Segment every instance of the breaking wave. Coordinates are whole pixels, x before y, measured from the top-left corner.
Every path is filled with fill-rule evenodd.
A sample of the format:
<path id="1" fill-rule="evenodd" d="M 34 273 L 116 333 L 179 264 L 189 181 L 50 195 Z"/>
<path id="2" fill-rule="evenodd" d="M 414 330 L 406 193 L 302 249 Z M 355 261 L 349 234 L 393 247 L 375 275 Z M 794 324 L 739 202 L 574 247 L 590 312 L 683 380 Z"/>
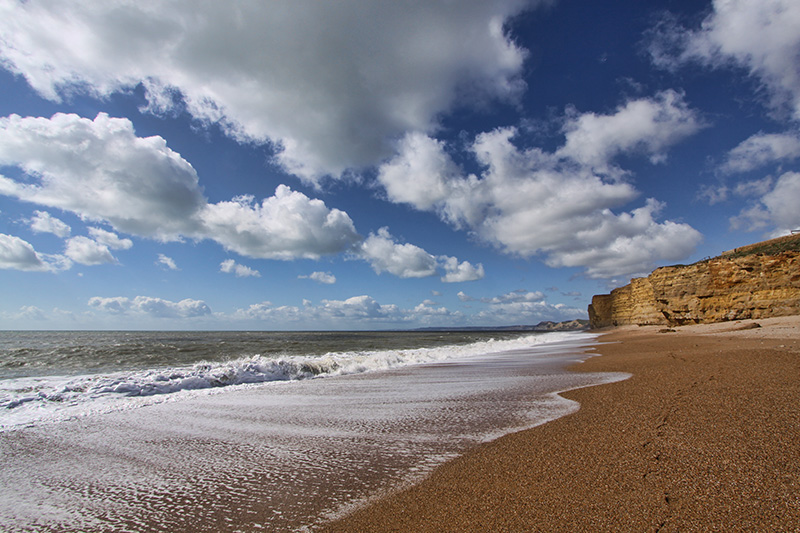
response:
<path id="1" fill-rule="evenodd" d="M 295 356 L 281 357 L 256 355 L 223 362 L 202 362 L 185 366 L 65 377 L 53 376 L 16 378 L 0 381 L 0 430 L 51 418 L 61 419 L 87 413 L 125 408 L 118 400 L 134 397 L 154 397 L 182 392 L 278 381 L 290 381 L 391 369 L 411 365 L 432 363 L 525 348 L 577 338 L 575 333 L 547 333 L 511 339 L 482 341 L 464 345 L 451 345 L 428 348 L 331 353 L 320 356 Z"/>

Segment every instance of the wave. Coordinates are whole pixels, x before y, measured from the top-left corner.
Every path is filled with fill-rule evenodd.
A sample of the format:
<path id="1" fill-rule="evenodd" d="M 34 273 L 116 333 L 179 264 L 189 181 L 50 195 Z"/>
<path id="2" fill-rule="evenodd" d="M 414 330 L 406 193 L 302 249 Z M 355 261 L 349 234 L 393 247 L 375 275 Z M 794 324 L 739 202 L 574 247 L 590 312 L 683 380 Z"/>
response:
<path id="1" fill-rule="evenodd" d="M 329 353 L 322 356 L 294 356 L 282 357 L 254 355 L 225 362 L 203 362 L 188 366 L 68 377 L 40 377 L 3 380 L 0 384 L 0 430 L 60 413 L 67 415 L 97 410 L 100 405 L 109 406 L 109 401 L 135 397 L 152 397 L 190 391 L 280 381 L 289 381 L 385 370 L 411 365 L 432 363 L 513 350 L 578 338 L 576 333 L 547 333 L 506 340 L 488 340 L 465 345 L 453 345 L 411 349 Z"/>

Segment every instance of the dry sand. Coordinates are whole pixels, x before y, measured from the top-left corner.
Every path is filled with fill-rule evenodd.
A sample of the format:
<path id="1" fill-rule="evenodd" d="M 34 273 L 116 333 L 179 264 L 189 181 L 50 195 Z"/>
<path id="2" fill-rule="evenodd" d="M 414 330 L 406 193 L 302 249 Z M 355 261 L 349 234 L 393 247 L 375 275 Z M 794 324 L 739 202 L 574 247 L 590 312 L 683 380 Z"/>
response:
<path id="1" fill-rule="evenodd" d="M 800 316 L 759 320 L 760 328 L 747 329 L 753 321 L 682 327 L 673 332 L 661 332 L 659 327 L 623 327 L 604 334 L 596 351 L 602 355 L 577 366 L 581 371 L 623 371 L 634 375 L 626 381 L 564 393 L 581 404 L 581 411 L 536 428 L 502 437 L 440 467 L 423 483 L 388 497 L 323 528 L 332 531 L 800 531 Z"/>

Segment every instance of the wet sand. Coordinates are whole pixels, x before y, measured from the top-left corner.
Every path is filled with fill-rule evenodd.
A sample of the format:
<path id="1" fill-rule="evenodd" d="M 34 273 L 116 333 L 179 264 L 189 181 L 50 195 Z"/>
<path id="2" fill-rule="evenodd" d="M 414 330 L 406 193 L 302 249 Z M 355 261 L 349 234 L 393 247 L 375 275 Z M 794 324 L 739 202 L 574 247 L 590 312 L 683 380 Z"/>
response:
<path id="1" fill-rule="evenodd" d="M 634 376 L 625 381 L 568 392 L 562 395 L 581 403 L 580 411 L 539 427 L 502 437 L 442 466 L 420 484 L 383 499 L 321 529 L 331 531 L 800 531 L 800 316 L 757 321 L 762 327 L 749 329 L 754 321 L 680 327 L 673 332 L 661 332 L 659 327 L 624 327 L 604 333 L 596 350 L 601 355 L 576 366 L 575 370 L 629 372 Z"/>

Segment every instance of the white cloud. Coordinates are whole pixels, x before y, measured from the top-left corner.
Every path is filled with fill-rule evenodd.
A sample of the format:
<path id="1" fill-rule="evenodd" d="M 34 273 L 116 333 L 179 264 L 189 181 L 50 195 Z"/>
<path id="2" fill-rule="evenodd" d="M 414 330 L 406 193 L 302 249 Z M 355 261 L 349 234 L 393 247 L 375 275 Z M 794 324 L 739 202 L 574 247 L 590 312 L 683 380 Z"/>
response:
<path id="1" fill-rule="evenodd" d="M 776 229 L 776 233 L 781 234 L 793 230 L 800 229 L 800 180 L 800 173 L 794 172 L 786 172 L 778 178 L 773 188 L 761 196 L 755 204 L 745 209 L 738 216 L 731 218 L 731 223 L 734 228 L 744 227 L 752 230 L 765 228 L 770 226 Z"/>
<path id="2" fill-rule="evenodd" d="M 31 244 L 21 238 L 14 236 L 0 233 L 0 268 L 28 271 L 47 271 L 51 269 L 48 266 L 37 253 Z"/>
<path id="3" fill-rule="evenodd" d="M 468 295 L 464 292 L 460 290 L 457 294 L 458 299 L 463 302 L 468 302 L 475 301 L 475 298 L 472 297 Z"/>
<path id="4" fill-rule="evenodd" d="M 90 227 L 88 230 L 89 234 L 96 242 L 106 246 L 109 248 L 117 250 L 125 250 L 130 249 L 133 245 L 132 240 L 125 238 L 121 238 L 115 233 L 95 227 Z"/>
<path id="5" fill-rule="evenodd" d="M 224 260 L 220 265 L 220 272 L 235 274 L 236 277 L 260 277 L 260 272 L 244 265 L 238 264 L 232 259 Z"/>
<path id="6" fill-rule="evenodd" d="M 158 254 L 158 260 L 155 264 L 162 266 L 167 269 L 175 271 L 180 270 L 175 262 L 172 258 L 167 256 L 163 254 Z"/>
<path id="7" fill-rule="evenodd" d="M 426 305 L 419 309 L 403 309 L 393 304 L 382 304 L 369 295 L 360 295 L 341 300 L 323 300 L 316 304 L 304 299 L 302 306 L 275 306 L 269 301 L 253 304 L 246 308 L 239 309 L 229 316 L 234 321 L 254 321 L 274 327 L 296 327 L 300 325 L 307 327 L 311 325 L 316 328 L 345 329 L 385 326 L 405 327 L 410 324 L 431 323 L 429 319 L 435 321 L 441 319 L 456 320 L 461 314 L 436 310 Z"/>
<path id="8" fill-rule="evenodd" d="M 21 306 L 17 312 L 0 312 L 0 318 L 5 320 L 22 321 L 44 321 L 48 320 L 48 316 L 40 308 L 30 305 L 32 306 Z"/>
<path id="9" fill-rule="evenodd" d="M 742 67 L 759 80 L 768 89 L 773 109 L 787 109 L 795 120 L 800 120 L 800 69 L 796 68 L 800 53 L 800 5 L 794 0 L 714 0 L 713 11 L 703 21 L 699 29 L 691 30 L 680 27 L 671 16 L 666 18 L 653 32 L 649 50 L 655 64 L 669 68 L 675 68 L 688 62 L 698 62 L 716 69 L 734 65 Z"/>
<path id="10" fill-rule="evenodd" d="M 207 304 L 201 300 L 185 299 L 178 302 L 153 297 L 137 296 L 132 299 L 125 297 L 92 297 L 88 302 L 89 306 L 100 311 L 118 315 L 130 313 L 142 314 L 157 318 L 189 318 L 206 316 L 211 314 L 211 310 Z"/>
<path id="11" fill-rule="evenodd" d="M 451 184 L 459 178 L 461 171 L 446 153 L 444 143 L 431 138 L 421 132 L 411 132 L 399 142 L 398 153 L 403 154 L 383 164 L 379 170 L 379 180 L 383 185 L 390 200 L 396 203 L 407 203 L 423 210 L 428 210 L 449 197 L 453 193 Z"/>
<path id="12" fill-rule="evenodd" d="M 270 302 L 263 302 L 251 305 L 247 308 L 238 310 L 231 316 L 236 319 L 265 321 L 274 324 L 287 324 L 296 323 L 315 324 L 315 327 L 330 327 L 334 328 L 349 327 L 363 327 L 367 325 L 376 323 L 393 324 L 407 321 L 406 313 L 394 305 L 383 305 L 368 295 L 362 295 L 340 300 L 322 300 L 319 305 L 314 305 L 305 299 L 303 307 L 293 306 L 275 306 Z"/>
<path id="13" fill-rule="evenodd" d="M 71 227 L 59 219 L 51 216 L 48 212 L 37 210 L 33 219 L 30 220 L 31 228 L 35 233 L 51 233 L 59 237 L 64 238 L 68 237 L 71 232 Z"/>
<path id="14" fill-rule="evenodd" d="M 563 126 L 567 142 L 555 155 L 571 159 L 598 172 L 609 172 L 608 166 L 613 157 L 621 153 L 641 152 L 649 155 L 653 162 L 664 160 L 666 149 L 702 128 L 704 124 L 697 114 L 686 105 L 681 94 L 670 89 L 657 94 L 654 98 L 632 100 L 621 106 L 613 114 L 603 115 L 592 113 L 576 114 L 573 110 Z"/>
<path id="15" fill-rule="evenodd" d="M 436 258 L 418 246 L 406 243 L 402 244 L 396 242 L 393 236 L 389 233 L 388 228 L 379 228 L 377 234 L 373 233 L 362 243 L 359 252 L 360 257 L 369 262 L 376 273 L 388 272 L 402 278 L 417 278 L 431 276 L 436 273 Z"/>
<path id="16" fill-rule="evenodd" d="M 310 279 L 319 283 L 326 284 L 336 284 L 336 277 L 329 272 L 316 271 L 309 275 L 302 275 L 298 276 L 298 279 Z"/>
<path id="17" fill-rule="evenodd" d="M 778 229 L 791 230 L 800 228 L 800 173 L 796 172 L 788 172 L 779 177 L 773 190 L 764 195 L 761 200 L 768 211 L 774 224 Z"/>
<path id="18" fill-rule="evenodd" d="M 445 275 L 440 279 L 444 282 L 448 283 L 473 281 L 483 279 L 485 275 L 484 269 L 482 264 L 473 265 L 467 261 L 459 262 L 457 258 L 444 256 L 439 258 L 442 263 L 442 267 L 445 271 Z"/>
<path id="19" fill-rule="evenodd" d="M 390 200 L 407 203 L 418 209 L 436 211 L 442 219 L 459 228 L 466 228 L 485 241 L 494 244 L 507 253 L 526 257 L 543 253 L 548 265 L 583 267 L 590 277 L 607 277 L 646 272 L 661 261 L 672 261 L 686 257 L 700 241 L 700 234 L 688 225 L 671 221 L 659 222 L 654 218 L 662 204 L 650 199 L 643 207 L 618 214 L 611 211 L 632 201 L 637 195 L 636 188 L 620 179 L 626 172 L 614 165 L 613 157 L 628 153 L 645 153 L 654 163 L 663 158 L 668 146 L 693 133 L 703 126 L 696 113 L 686 107 L 680 94 L 668 91 L 653 98 L 630 101 L 608 116 L 571 114 L 567 120 L 565 145 L 551 153 L 536 148 L 520 149 L 511 141 L 518 131 L 513 128 L 503 128 L 478 135 L 470 150 L 484 169 L 480 176 L 460 174 L 441 142 L 412 133 L 401 145 L 405 149 L 379 169 L 378 180 L 384 187 Z M 413 169 L 406 176 L 403 169 Z"/>
<path id="20" fill-rule="evenodd" d="M 543 320 L 567 320 L 586 316 L 586 310 L 565 305 L 548 303 L 541 292 L 521 290 L 491 298 L 482 298 L 481 302 L 486 307 L 474 315 L 466 315 L 460 311 L 454 311 L 431 300 L 425 300 L 411 308 L 405 309 L 393 304 L 382 304 L 367 294 L 340 300 L 322 300 L 318 305 L 304 299 L 302 306 L 276 306 L 267 301 L 237 310 L 228 317 L 235 321 L 256 321 L 271 328 L 312 324 L 316 327 L 336 329 L 384 326 L 404 327 L 424 325 L 438 326 L 455 325 L 482 325 L 535 324 Z M 477 301 L 461 291 L 458 295 L 461 301 Z"/>
<path id="21" fill-rule="evenodd" d="M 545 320 L 559 321 L 585 317 L 586 313 L 585 309 L 574 308 L 563 304 L 552 304 L 547 302 L 544 294 L 539 291 L 519 290 L 493 297 L 485 297 L 478 300 L 462 292 L 457 293 L 459 298 L 462 302 L 479 302 L 487 306 L 470 318 L 471 323 L 486 325 L 507 325 L 512 324 L 533 325 Z"/>
<path id="22" fill-rule="evenodd" d="M 34 203 L 73 212 L 86 219 L 108 221 L 115 229 L 131 234 L 167 240 L 177 240 L 182 235 L 198 234 L 199 227 L 195 214 L 205 204 L 195 172 L 191 165 L 169 148 L 161 137 L 138 138 L 129 119 L 111 118 L 101 112 L 93 121 L 70 114 L 57 114 L 50 118 L 21 117 L 16 115 L 0 118 L 0 164 L 18 166 L 34 179 L 20 182 L 0 176 L 0 193 Z"/>
<path id="23" fill-rule="evenodd" d="M 210 239 L 245 256 L 272 259 L 314 258 L 346 251 L 361 240 L 347 214 L 340 210 L 328 208 L 321 200 L 312 199 L 283 185 L 277 187 L 275 195 L 257 203 L 249 196 L 212 204 L 203 195 L 195 170 L 160 137 L 137 138 L 130 120 L 113 118 L 101 113 L 93 121 L 73 115 L 56 114 L 51 119 L 13 116 L 0 118 L 0 164 L 18 166 L 31 178 L 21 182 L 0 175 L 0 193 L 38 204 L 73 212 L 85 219 L 108 222 L 117 231 L 161 240 Z M 95 227 L 92 234 L 99 243 L 118 249 L 129 247 L 132 242 Z"/>
<path id="24" fill-rule="evenodd" d="M 128 312 L 132 307 L 132 303 L 130 299 L 126 297 L 92 297 L 88 303 L 89 306 L 107 313 L 116 314 L 123 314 Z"/>
<path id="25" fill-rule="evenodd" d="M 729 152 L 721 168 L 724 173 L 743 173 L 775 162 L 788 161 L 800 158 L 800 135 L 796 132 L 788 132 L 781 134 L 772 134 L 758 133 L 745 140 Z"/>
<path id="26" fill-rule="evenodd" d="M 487 309 L 476 314 L 474 320 L 486 324 L 513 324 L 534 325 L 545 320 L 560 321 L 586 317 L 586 309 L 567 306 L 563 304 L 551 304 L 542 300 L 538 301 L 519 301 L 494 304 Z"/>
<path id="27" fill-rule="evenodd" d="M 376 272 L 387 271 L 401 277 L 420 277 L 436 274 L 436 258 L 415 245 L 395 243 L 387 231 L 381 230 L 363 242 L 348 214 L 280 184 L 273 195 L 258 202 L 251 195 L 211 204 L 204 196 L 195 169 L 159 137 L 137 138 L 130 120 L 113 118 L 101 113 L 93 121 L 74 115 L 56 114 L 51 119 L 13 116 L 0 118 L 0 164 L 17 166 L 26 172 L 29 179 L 17 180 L 0 176 L 0 193 L 26 201 L 70 211 L 87 220 L 104 221 L 118 231 L 159 240 L 209 239 L 246 257 L 285 260 L 301 258 L 318 259 L 322 256 L 350 252 L 370 262 Z M 67 256 L 83 265 L 116 262 L 109 249 L 129 249 L 133 242 L 96 226 L 88 230 L 92 238 L 76 237 L 67 243 Z M 462 263 L 461 273 L 446 272 L 447 280 L 478 275 L 481 268 Z"/>
<path id="28" fill-rule="evenodd" d="M 109 263 L 114 264 L 118 263 L 117 259 L 112 255 L 107 245 L 99 243 L 84 236 L 77 236 L 70 239 L 66 242 L 65 255 L 71 260 L 84 265 L 96 265 Z"/>
<path id="29" fill-rule="evenodd" d="M 259 204 L 251 197 L 239 197 L 229 201 L 206 205 L 200 214 L 204 228 L 204 233 L 229 249 L 246 256 L 269 259 L 287 259 L 302 258 L 317 259 L 323 255 L 335 254 L 348 250 L 361 240 L 349 216 L 341 210 L 328 208 L 323 201 L 311 198 L 284 185 L 279 185 L 274 196 L 265 199 Z"/>
<path id="30" fill-rule="evenodd" d="M 455 321 L 460 321 L 464 318 L 462 313 L 450 311 L 446 306 L 439 306 L 434 302 L 430 300 L 426 300 L 415 306 L 412 312 L 415 321 L 426 324 L 431 324 L 452 323 Z"/>
<path id="31" fill-rule="evenodd" d="M 522 290 L 516 291 L 492 298 L 482 298 L 481 302 L 490 304 L 499 305 L 512 303 L 531 302 L 540 302 L 546 299 L 543 293 L 539 291 L 533 292 Z"/>
<path id="32" fill-rule="evenodd" d="M 387 319 L 396 317 L 399 310 L 397 306 L 392 304 L 386 305 L 381 304 L 372 297 L 364 295 L 349 298 L 345 300 L 322 300 L 322 305 L 318 308 L 318 312 L 327 318 L 366 319 L 374 320 L 377 319 Z"/>
<path id="33" fill-rule="evenodd" d="M 266 5 L 259 3 L 125 1 L 86 4 L 77 0 L 32 0 L 0 6 L 0 57 L 5 67 L 22 76 L 44 97 L 58 101 L 62 95 L 83 92 L 102 97 L 143 84 L 151 110 L 162 111 L 181 105 L 199 121 L 219 123 L 233 138 L 269 142 L 278 148 L 278 160 L 288 169 L 312 183 L 325 174 L 341 175 L 346 169 L 371 165 L 389 154 L 391 141 L 407 131 L 432 131 L 439 117 L 455 104 L 468 105 L 490 98 L 513 100 L 525 86 L 519 79 L 525 55 L 503 32 L 504 22 L 525 8 L 546 2 L 518 0 L 401 3 L 390 0 L 348 0 L 329 3 L 305 0 Z"/>

